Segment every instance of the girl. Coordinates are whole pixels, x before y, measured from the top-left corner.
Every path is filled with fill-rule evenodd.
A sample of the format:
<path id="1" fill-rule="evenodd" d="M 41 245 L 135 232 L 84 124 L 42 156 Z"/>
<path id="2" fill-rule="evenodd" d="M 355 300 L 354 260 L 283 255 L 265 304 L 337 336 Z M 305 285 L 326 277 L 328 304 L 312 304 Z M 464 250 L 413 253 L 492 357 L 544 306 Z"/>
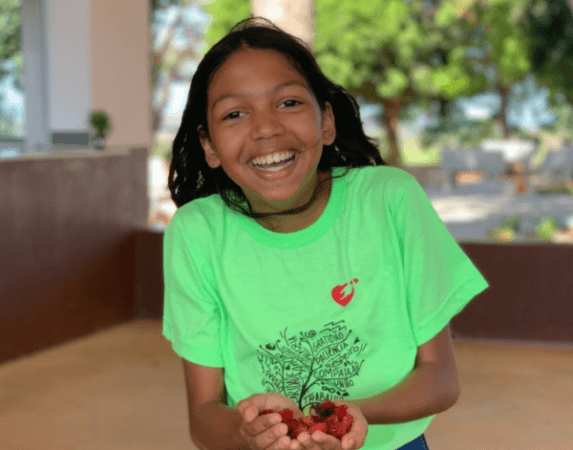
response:
<path id="1" fill-rule="evenodd" d="M 193 78 L 181 126 L 175 139 L 168 185 L 178 209 L 164 234 L 165 295 L 163 333 L 183 362 L 188 398 L 189 427 L 192 440 L 201 450 L 286 450 L 427 449 L 423 433 L 435 415 L 453 406 L 460 394 L 448 323 L 474 297 L 489 285 L 449 233 L 415 178 L 405 171 L 386 165 L 372 141 L 364 134 L 356 101 L 342 88 L 326 79 L 308 48 L 302 42 L 264 21 L 252 19 L 239 23 L 204 56 Z M 355 422 L 342 440 L 318 431 L 290 438 L 278 412 L 290 407 L 296 419 L 309 414 L 310 405 L 327 400 L 346 405 Z M 258 416 L 267 408 L 276 412 Z"/>

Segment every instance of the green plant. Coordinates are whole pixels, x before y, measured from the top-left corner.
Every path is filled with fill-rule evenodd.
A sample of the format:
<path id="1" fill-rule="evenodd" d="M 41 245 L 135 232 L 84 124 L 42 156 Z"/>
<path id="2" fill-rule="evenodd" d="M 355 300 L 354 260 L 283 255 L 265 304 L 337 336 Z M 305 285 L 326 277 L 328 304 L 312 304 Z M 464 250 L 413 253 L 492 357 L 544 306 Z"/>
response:
<path id="1" fill-rule="evenodd" d="M 111 121 L 108 115 L 105 111 L 101 110 L 99 111 L 93 111 L 90 116 L 90 125 L 97 131 L 97 136 L 101 137 L 105 137 L 105 136 L 111 129 Z"/>
<path id="2" fill-rule="evenodd" d="M 552 217 L 544 217 L 535 228 L 535 231 L 537 235 L 539 240 L 544 241 L 551 241 L 552 238 L 555 232 L 559 230 L 558 222 Z"/>

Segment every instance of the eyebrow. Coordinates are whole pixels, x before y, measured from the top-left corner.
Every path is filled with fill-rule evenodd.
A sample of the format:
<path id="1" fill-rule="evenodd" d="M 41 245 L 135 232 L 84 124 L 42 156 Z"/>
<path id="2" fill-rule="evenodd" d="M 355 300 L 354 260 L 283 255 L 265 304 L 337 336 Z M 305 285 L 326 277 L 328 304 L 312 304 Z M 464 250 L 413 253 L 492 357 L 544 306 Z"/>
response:
<path id="1" fill-rule="evenodd" d="M 299 81 L 289 81 L 278 85 L 272 89 L 271 93 L 275 93 L 282 89 L 283 89 L 292 85 L 297 85 L 302 87 L 308 91 L 308 86 L 303 83 Z M 213 104 L 211 110 L 214 110 L 216 104 L 224 100 L 231 98 L 240 98 L 245 96 L 240 93 L 228 93 L 230 94 L 225 94 L 217 98 Z"/>

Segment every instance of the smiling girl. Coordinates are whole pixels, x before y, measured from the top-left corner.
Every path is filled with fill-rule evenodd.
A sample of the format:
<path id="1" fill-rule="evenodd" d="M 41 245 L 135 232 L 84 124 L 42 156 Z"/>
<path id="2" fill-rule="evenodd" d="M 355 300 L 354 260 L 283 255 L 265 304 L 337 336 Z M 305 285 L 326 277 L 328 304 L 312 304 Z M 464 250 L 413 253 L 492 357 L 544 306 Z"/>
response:
<path id="1" fill-rule="evenodd" d="M 300 40 L 257 18 L 239 23 L 205 55 L 194 76 L 179 131 L 174 141 L 168 188 L 178 209 L 165 232 L 164 247 L 165 295 L 163 333 L 182 360 L 186 383 L 190 435 L 200 450 L 352 450 L 360 448 L 382 450 L 428 448 L 423 433 L 435 415 L 452 407 L 460 393 L 448 322 L 489 285 L 444 226 L 417 180 L 405 171 L 385 164 L 371 140 L 364 133 L 357 104 L 353 97 L 325 77 L 308 48 Z M 289 407 L 297 419 L 309 414 L 310 406 L 328 399 L 336 405 L 345 405 L 354 419 L 351 430 L 341 440 L 319 431 L 290 438 L 278 412 Z M 276 412 L 259 416 L 263 410 Z"/>

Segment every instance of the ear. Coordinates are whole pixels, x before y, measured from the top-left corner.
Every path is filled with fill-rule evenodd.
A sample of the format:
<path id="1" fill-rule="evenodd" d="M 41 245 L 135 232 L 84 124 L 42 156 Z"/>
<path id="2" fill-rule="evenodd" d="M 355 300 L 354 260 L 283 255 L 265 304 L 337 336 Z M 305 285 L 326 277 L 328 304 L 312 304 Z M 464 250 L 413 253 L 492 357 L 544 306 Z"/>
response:
<path id="1" fill-rule="evenodd" d="M 332 108 L 330 103 L 326 102 L 325 109 L 322 113 L 322 135 L 323 145 L 330 145 L 334 143 L 336 136 L 335 120 Z"/>
<path id="2" fill-rule="evenodd" d="M 210 139 L 206 134 L 204 129 L 201 124 L 197 129 L 199 134 L 199 138 L 200 142 L 205 154 L 205 158 L 208 165 L 213 169 L 219 167 L 221 163 L 214 148 Z"/>

